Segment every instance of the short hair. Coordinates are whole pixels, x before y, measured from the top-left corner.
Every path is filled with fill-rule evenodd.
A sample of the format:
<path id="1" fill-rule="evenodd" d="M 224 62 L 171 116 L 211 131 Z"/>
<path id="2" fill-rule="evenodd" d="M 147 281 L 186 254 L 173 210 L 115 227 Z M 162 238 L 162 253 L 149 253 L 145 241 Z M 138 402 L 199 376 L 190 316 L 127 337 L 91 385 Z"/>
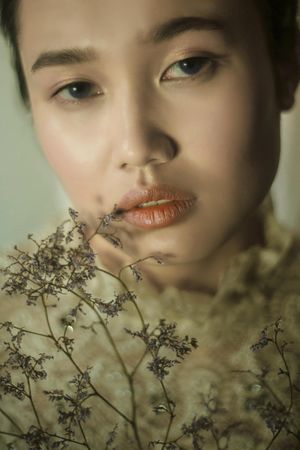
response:
<path id="1" fill-rule="evenodd" d="M 298 4 L 298 0 L 252 0 L 256 3 L 261 15 L 266 33 L 266 37 L 271 57 L 273 62 L 278 62 L 286 60 L 294 53 L 297 38 L 298 26 L 297 22 Z M 19 89 L 23 102 L 28 106 L 28 93 L 25 76 L 23 70 L 19 51 L 18 40 L 20 28 L 18 10 L 19 10 L 20 0 L 0 0 L 0 27 L 11 48 L 12 61 L 17 77 Z"/>

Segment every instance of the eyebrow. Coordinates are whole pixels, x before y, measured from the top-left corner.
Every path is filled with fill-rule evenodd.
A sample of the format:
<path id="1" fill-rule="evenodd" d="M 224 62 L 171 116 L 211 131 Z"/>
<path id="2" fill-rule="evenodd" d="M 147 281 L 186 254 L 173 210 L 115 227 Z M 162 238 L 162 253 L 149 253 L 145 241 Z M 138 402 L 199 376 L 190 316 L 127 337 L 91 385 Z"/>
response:
<path id="1" fill-rule="evenodd" d="M 189 31 L 200 31 L 204 30 L 213 31 L 218 31 L 226 35 L 228 30 L 227 30 L 224 22 L 216 18 L 209 18 L 197 16 L 193 16 L 189 17 L 182 17 L 174 18 L 164 23 L 157 25 L 145 35 L 145 34 L 140 37 L 141 44 L 158 44 L 170 40 L 183 33 Z M 91 47 L 81 48 L 76 47 L 68 49 L 46 51 L 40 54 L 34 63 L 31 69 L 33 73 L 41 69 L 46 67 L 79 64 L 93 61 L 99 58 L 97 51 Z"/>
<path id="2" fill-rule="evenodd" d="M 146 36 L 142 38 L 142 43 L 160 43 L 164 41 L 169 40 L 187 31 L 200 31 L 204 30 L 213 31 L 218 31 L 226 34 L 227 30 L 224 22 L 217 18 L 212 18 L 196 16 L 186 17 L 182 17 L 174 18 L 162 24 L 158 25 L 151 30 Z"/>
<path id="3" fill-rule="evenodd" d="M 49 51 L 41 53 L 33 65 L 30 71 L 35 72 L 46 67 L 77 64 L 81 63 L 94 61 L 98 57 L 96 50 L 91 47 L 81 48 L 74 47 L 76 48 Z"/>

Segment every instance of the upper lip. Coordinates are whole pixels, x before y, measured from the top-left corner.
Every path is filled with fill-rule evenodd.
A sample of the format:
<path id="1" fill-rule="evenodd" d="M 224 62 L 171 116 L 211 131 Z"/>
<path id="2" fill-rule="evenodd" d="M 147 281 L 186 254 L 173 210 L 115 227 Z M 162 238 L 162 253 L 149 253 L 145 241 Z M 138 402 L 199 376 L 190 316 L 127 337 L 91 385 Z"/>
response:
<path id="1" fill-rule="evenodd" d="M 178 189 L 169 185 L 165 184 L 158 185 L 154 185 L 143 189 L 134 189 L 129 191 L 125 194 L 117 205 L 117 208 L 123 210 L 129 210 L 143 203 L 162 200 L 164 199 L 169 200 L 175 200 L 179 201 L 195 199 L 196 197 L 192 194 Z"/>

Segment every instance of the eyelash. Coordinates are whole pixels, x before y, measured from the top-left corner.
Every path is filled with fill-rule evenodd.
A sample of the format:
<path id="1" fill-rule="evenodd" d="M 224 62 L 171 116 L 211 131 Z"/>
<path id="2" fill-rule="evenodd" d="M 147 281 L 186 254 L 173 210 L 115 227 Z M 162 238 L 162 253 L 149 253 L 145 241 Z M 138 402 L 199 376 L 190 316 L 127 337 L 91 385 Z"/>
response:
<path id="1" fill-rule="evenodd" d="M 178 61 L 172 64 L 165 72 L 166 73 L 170 71 L 173 68 L 188 61 L 191 62 L 202 62 L 201 67 L 198 72 L 194 75 L 189 75 L 181 77 L 176 79 L 168 78 L 163 79 L 163 81 L 174 82 L 178 83 L 191 82 L 199 79 L 200 77 L 205 75 L 212 76 L 218 68 L 220 64 L 220 56 L 207 54 L 209 55 L 202 55 L 185 58 Z M 87 87 L 91 90 L 96 87 L 92 82 L 79 80 L 67 84 L 58 89 L 50 98 L 54 98 L 61 103 L 74 105 L 83 103 L 91 101 L 97 97 L 101 95 L 101 91 L 97 89 L 94 94 L 81 99 L 68 100 L 64 99 L 59 96 L 62 92 L 71 88 L 80 86 L 83 87 Z"/>
<path id="2" fill-rule="evenodd" d="M 190 57 L 182 59 L 173 64 L 168 68 L 166 72 L 169 72 L 173 68 L 188 61 L 197 62 L 201 61 L 201 69 L 194 75 L 188 75 L 177 79 L 167 78 L 165 80 L 178 83 L 176 82 L 192 81 L 201 77 L 202 76 L 207 75 L 211 76 L 215 72 L 218 67 L 220 57 L 215 55 L 200 55 L 198 56 Z"/>

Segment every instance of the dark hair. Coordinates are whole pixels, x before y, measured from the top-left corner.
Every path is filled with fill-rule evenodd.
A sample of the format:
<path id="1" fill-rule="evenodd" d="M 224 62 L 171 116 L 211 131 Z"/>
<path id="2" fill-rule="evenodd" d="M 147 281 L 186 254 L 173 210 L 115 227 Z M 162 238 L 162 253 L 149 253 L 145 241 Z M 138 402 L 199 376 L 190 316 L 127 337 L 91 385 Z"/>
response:
<path id="1" fill-rule="evenodd" d="M 7 39 L 11 47 L 12 59 L 13 66 L 17 74 L 18 84 L 22 100 L 28 106 L 28 94 L 26 82 L 21 62 L 18 43 L 19 33 L 19 27 L 18 12 L 20 0 L 0 0 L 0 27 L 4 35 Z"/>
<path id="2" fill-rule="evenodd" d="M 264 22 L 271 57 L 273 62 L 282 61 L 289 58 L 294 51 L 297 37 L 298 26 L 297 22 L 298 0 L 252 0 L 255 1 L 261 13 L 262 18 Z M 19 88 L 21 96 L 25 104 L 28 104 L 28 93 L 18 47 L 19 28 L 18 12 L 20 0 L 0 0 L 0 26 L 11 47 L 13 63 L 17 75 Z"/>
<path id="3" fill-rule="evenodd" d="M 269 46 L 270 53 L 273 61 L 283 61 L 290 58 L 289 57 L 294 53 L 299 29 L 299 25 L 297 21 L 299 9 L 299 0 L 255 0 L 257 6 L 261 13 L 262 19 L 264 23 Z"/>

